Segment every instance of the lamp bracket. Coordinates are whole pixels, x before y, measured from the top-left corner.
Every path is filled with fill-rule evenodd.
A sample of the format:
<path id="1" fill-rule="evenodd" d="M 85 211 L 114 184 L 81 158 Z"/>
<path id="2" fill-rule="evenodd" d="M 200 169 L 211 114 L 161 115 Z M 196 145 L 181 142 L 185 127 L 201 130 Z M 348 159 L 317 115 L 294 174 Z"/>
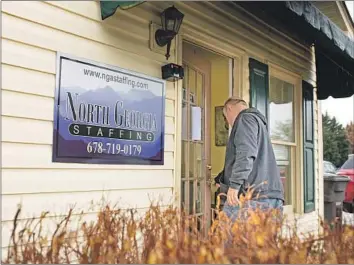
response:
<path id="1" fill-rule="evenodd" d="M 163 47 L 168 44 L 168 43 L 172 41 L 176 34 L 175 33 L 171 31 L 166 31 L 161 29 L 157 29 L 155 33 L 155 40 L 158 45 L 158 46 Z"/>

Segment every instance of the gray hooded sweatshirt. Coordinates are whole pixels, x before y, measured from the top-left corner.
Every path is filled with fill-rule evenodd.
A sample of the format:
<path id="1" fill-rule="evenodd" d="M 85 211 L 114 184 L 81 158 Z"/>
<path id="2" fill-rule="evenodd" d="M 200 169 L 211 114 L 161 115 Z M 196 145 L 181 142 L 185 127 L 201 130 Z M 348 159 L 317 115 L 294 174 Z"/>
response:
<path id="1" fill-rule="evenodd" d="M 251 186 L 256 189 L 252 196 L 259 196 L 262 198 L 280 199 L 284 201 L 284 194 L 279 172 L 269 134 L 267 128 L 267 119 L 256 109 L 251 108 L 241 111 L 233 125 L 229 140 L 227 144 L 223 177 L 220 184 L 220 191 L 226 193 L 229 187 L 240 191 L 239 195 L 246 192 L 247 188 Z"/>

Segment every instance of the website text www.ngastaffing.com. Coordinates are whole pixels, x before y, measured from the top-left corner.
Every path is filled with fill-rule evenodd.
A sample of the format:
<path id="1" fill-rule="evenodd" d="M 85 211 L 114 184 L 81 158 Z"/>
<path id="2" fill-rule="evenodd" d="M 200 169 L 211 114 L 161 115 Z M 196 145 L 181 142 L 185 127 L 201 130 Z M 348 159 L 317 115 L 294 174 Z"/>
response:
<path id="1" fill-rule="evenodd" d="M 93 77 L 104 80 L 108 83 L 109 82 L 113 82 L 122 84 L 126 84 L 132 87 L 133 89 L 136 88 L 148 89 L 148 83 L 141 82 L 130 79 L 128 76 L 124 75 L 120 75 L 118 74 L 114 75 L 96 71 L 93 71 L 89 69 L 83 69 L 84 75 L 87 76 Z"/>

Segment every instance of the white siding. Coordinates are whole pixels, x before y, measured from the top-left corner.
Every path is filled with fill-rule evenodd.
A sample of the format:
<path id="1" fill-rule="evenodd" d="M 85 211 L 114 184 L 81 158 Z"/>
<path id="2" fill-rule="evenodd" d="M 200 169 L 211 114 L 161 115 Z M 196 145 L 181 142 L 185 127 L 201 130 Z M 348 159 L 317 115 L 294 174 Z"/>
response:
<path id="1" fill-rule="evenodd" d="M 135 207 L 141 209 L 148 207 L 151 200 L 159 201 L 164 206 L 172 203 L 174 189 L 175 111 L 175 91 L 173 83 L 167 83 L 166 93 L 165 164 L 161 166 L 99 165 L 52 163 L 53 111 L 54 106 L 56 53 L 57 51 L 143 73 L 160 79 L 161 66 L 165 63 L 163 55 L 149 50 L 149 22 L 156 16 L 152 12 L 136 9 L 137 13 L 123 12 L 102 23 L 97 2 L 47 2 L 33 1 L 19 3 L 15 2 L 4 2 L 2 6 L 2 177 L 3 194 L 2 199 L 2 218 L 4 227 L 9 228 L 19 203 L 23 205 L 22 220 L 33 217 L 37 217 L 45 210 L 50 210 L 53 217 L 61 215 L 75 204 L 77 210 L 95 213 L 99 205 L 91 206 L 91 202 L 99 203 L 103 196 L 106 202 L 117 203 L 123 208 Z M 3 232 L 3 246 L 7 246 L 9 233 Z M 174 60 L 174 49 L 170 58 Z"/>
<path id="2" fill-rule="evenodd" d="M 10 222 L 19 202 L 25 206 L 22 219 L 40 215 L 41 211 L 49 209 L 60 215 L 73 203 L 83 208 L 92 200 L 99 200 L 103 195 L 112 202 L 120 202 L 122 207 L 133 207 L 144 208 L 148 206 L 150 198 L 163 197 L 163 204 L 169 204 L 172 200 L 174 192 L 179 192 L 180 136 L 180 84 L 167 83 L 166 97 L 165 162 L 164 166 L 96 165 L 51 163 L 56 52 L 57 51 L 143 73 L 155 77 L 161 78 L 161 66 L 166 63 L 164 52 L 150 49 L 150 37 L 149 26 L 151 22 L 160 23 L 159 13 L 170 4 L 166 2 L 148 2 L 126 11 L 118 10 L 117 14 L 104 21 L 101 20 L 98 1 L 63 1 L 43 2 L 39 1 L 19 2 L 2 2 L 2 153 L 3 217 L 5 224 Z M 235 81 L 243 91 L 235 91 L 247 100 L 249 95 L 248 72 L 248 57 L 251 56 L 265 62 L 273 63 L 300 75 L 308 82 L 315 84 L 315 67 L 313 50 L 291 39 L 266 25 L 232 3 L 220 2 L 178 2 L 174 4 L 186 15 L 180 32 L 187 39 L 198 39 L 200 43 L 234 58 L 236 50 L 245 54 L 239 66 L 243 69 L 238 71 L 241 75 Z M 319 174 L 319 145 L 317 142 L 316 171 L 316 214 L 319 209 L 321 189 Z M 177 62 L 181 56 L 173 43 L 169 62 Z M 307 223 L 318 223 L 317 214 L 303 215 Z M 4 246 L 8 241 L 5 232 L 3 238 Z M 319 128 L 316 124 L 316 142 Z"/>

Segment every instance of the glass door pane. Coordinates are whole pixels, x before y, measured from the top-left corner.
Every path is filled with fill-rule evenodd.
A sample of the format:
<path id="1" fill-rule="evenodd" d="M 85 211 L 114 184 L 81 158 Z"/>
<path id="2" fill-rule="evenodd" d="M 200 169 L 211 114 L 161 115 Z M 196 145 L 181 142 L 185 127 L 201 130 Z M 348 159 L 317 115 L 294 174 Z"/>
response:
<path id="1" fill-rule="evenodd" d="M 196 213 L 202 213 L 203 211 L 204 202 L 203 198 L 204 192 L 204 188 L 203 181 L 197 181 L 196 198 L 197 196 L 196 205 Z"/>
<path id="2" fill-rule="evenodd" d="M 206 170 L 205 163 L 204 128 L 204 123 L 205 119 L 204 114 L 204 75 L 197 70 L 187 65 L 184 65 L 185 73 L 185 77 L 183 81 L 182 102 L 182 159 L 181 163 L 182 183 L 182 201 L 185 211 L 190 215 L 194 215 L 203 218 L 204 212 L 204 202 Z"/>

